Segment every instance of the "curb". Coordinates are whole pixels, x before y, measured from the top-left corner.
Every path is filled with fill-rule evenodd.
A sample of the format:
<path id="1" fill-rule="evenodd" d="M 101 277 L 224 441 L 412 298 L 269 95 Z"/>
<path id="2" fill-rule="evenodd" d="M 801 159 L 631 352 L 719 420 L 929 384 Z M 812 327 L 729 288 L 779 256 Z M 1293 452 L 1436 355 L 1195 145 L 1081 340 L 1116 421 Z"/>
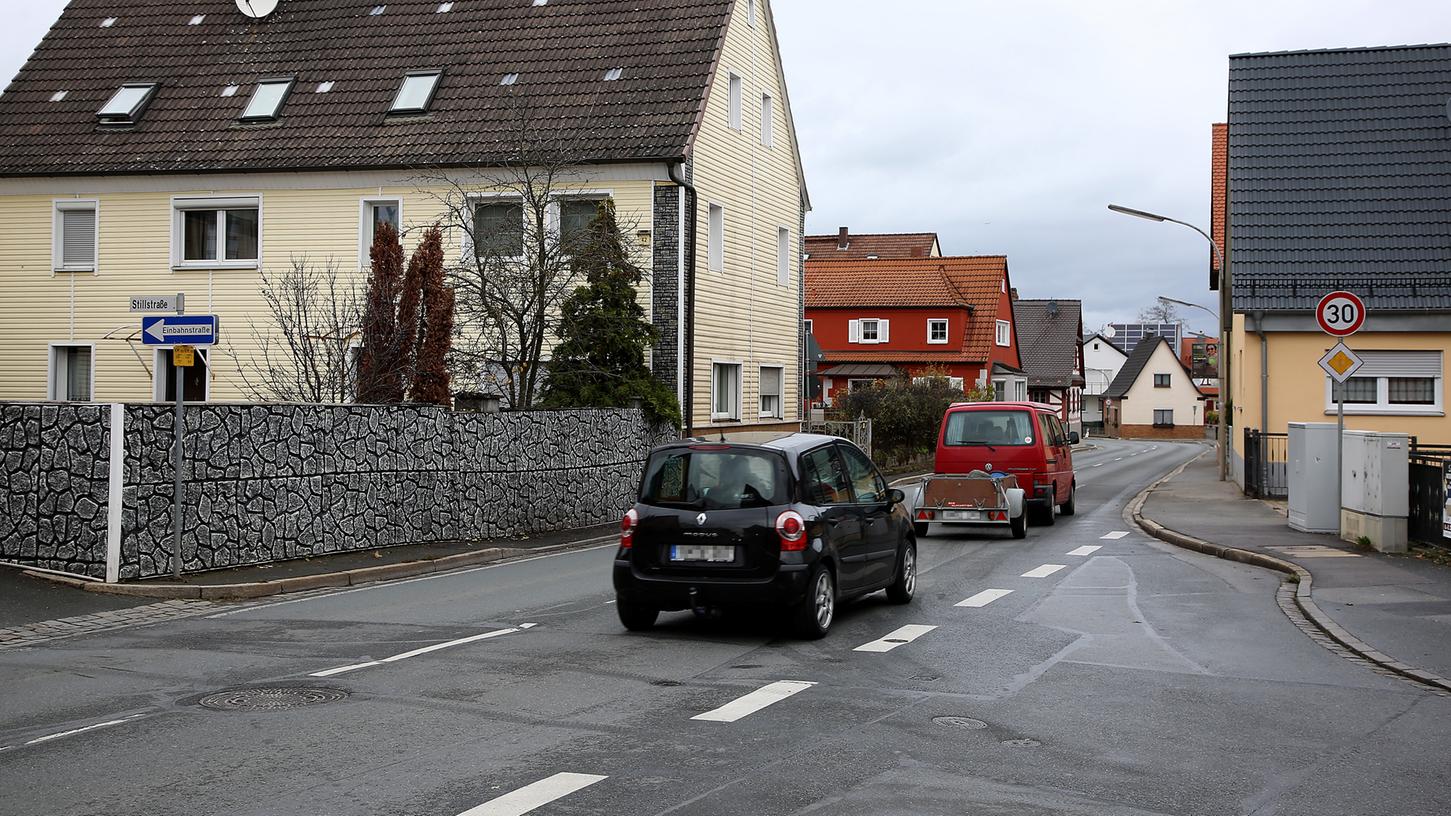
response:
<path id="1" fill-rule="evenodd" d="M 170 584 L 110 584 L 27 570 L 23 574 L 94 593 L 162 599 L 211 600 L 243 600 L 324 588 L 337 588 L 450 571 L 462 567 L 515 560 L 584 548 L 613 540 L 615 536 L 605 536 L 529 549 L 495 547 L 433 559 L 413 561 L 266 581 L 208 585 Z"/>
<path id="2" fill-rule="evenodd" d="M 1142 514 L 1142 508 L 1151 493 L 1180 474 L 1191 464 L 1210 452 L 1205 451 L 1185 462 L 1141 491 L 1126 508 L 1123 514 L 1146 533 L 1167 543 L 1220 558 L 1281 572 L 1294 577 L 1296 584 L 1294 596 L 1296 604 L 1309 620 L 1331 638 L 1360 657 L 1413 681 L 1444 691 L 1451 691 L 1451 680 L 1408 665 L 1380 652 L 1352 635 L 1320 609 L 1312 599 L 1313 574 L 1295 563 L 1258 552 L 1215 544 L 1166 527 Z"/>

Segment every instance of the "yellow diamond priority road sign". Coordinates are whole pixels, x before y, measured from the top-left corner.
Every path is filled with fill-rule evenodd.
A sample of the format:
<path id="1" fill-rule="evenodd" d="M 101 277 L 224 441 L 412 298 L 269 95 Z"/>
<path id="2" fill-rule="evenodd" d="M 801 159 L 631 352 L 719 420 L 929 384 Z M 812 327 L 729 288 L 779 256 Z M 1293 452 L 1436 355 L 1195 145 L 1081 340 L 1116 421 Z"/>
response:
<path id="1" fill-rule="evenodd" d="M 1363 366 L 1364 360 L 1342 342 L 1329 350 L 1319 361 L 1320 367 L 1338 383 L 1344 383 Z"/>

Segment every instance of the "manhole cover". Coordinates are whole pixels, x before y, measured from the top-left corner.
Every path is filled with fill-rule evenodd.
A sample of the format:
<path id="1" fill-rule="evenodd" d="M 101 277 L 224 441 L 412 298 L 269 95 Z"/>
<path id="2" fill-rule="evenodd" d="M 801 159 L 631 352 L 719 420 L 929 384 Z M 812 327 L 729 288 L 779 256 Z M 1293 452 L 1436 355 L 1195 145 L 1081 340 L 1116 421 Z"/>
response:
<path id="1" fill-rule="evenodd" d="M 987 723 L 983 721 L 967 717 L 953 716 L 941 716 L 933 718 L 933 723 L 941 726 L 975 730 L 987 728 Z"/>
<path id="2" fill-rule="evenodd" d="M 1016 739 L 1003 740 L 1000 744 L 1010 747 L 1036 747 L 1042 745 L 1039 741 L 1028 738 L 1020 738 Z"/>
<path id="3" fill-rule="evenodd" d="M 654 680 L 650 681 L 651 685 L 663 687 L 677 687 L 682 685 L 682 683 L 678 681 L 660 679 L 662 680 Z"/>
<path id="4" fill-rule="evenodd" d="M 339 689 L 311 687 L 273 687 L 242 689 L 206 695 L 198 701 L 201 706 L 215 710 L 274 711 L 335 702 L 346 698 L 348 693 Z"/>

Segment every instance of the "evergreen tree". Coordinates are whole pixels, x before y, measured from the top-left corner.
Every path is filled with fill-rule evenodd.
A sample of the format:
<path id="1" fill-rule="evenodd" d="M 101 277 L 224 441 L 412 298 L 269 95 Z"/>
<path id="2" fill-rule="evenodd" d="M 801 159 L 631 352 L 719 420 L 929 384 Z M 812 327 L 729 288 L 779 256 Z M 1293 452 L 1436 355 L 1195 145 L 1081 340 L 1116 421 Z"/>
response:
<path id="1" fill-rule="evenodd" d="M 451 404 L 450 377 L 446 364 L 446 358 L 450 350 L 454 325 L 454 289 L 445 283 L 445 260 L 440 229 L 435 225 L 425 233 L 413 257 L 413 262 L 420 265 L 422 285 L 423 322 L 419 331 L 418 350 L 411 393 L 412 399 L 416 402 L 447 406 Z"/>
<path id="2" fill-rule="evenodd" d="M 371 268 L 362 321 L 362 352 L 357 378 L 357 403 L 380 404 L 401 402 L 406 381 L 402 379 L 396 351 L 397 321 L 395 305 L 402 287 L 403 253 L 397 233 L 390 224 L 378 224 L 370 251 Z"/>
<path id="3" fill-rule="evenodd" d="M 645 350 L 658 339 L 658 332 L 648 321 L 638 301 L 636 289 L 643 273 L 631 260 L 617 224 L 613 201 L 602 202 L 581 240 L 573 245 L 573 271 L 586 281 L 562 303 L 557 345 L 549 364 L 543 404 L 552 407 L 627 407 L 632 399 L 640 399 L 648 415 L 657 420 L 679 425 L 680 415 L 676 395 L 645 366 Z"/>

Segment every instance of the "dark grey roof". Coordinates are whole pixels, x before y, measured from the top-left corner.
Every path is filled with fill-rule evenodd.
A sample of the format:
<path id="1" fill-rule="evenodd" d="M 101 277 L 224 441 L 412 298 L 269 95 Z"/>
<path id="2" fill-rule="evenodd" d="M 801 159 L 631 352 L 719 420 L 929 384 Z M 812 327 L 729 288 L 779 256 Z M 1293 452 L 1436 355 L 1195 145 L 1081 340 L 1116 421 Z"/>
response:
<path id="1" fill-rule="evenodd" d="M 1151 336 L 1140 341 L 1124 363 L 1116 377 L 1102 396 L 1111 399 L 1121 399 L 1126 395 L 1140 375 L 1157 348 L 1162 344 L 1170 343 L 1165 337 Z M 1174 351 L 1171 344 L 1171 353 Z"/>
<path id="2" fill-rule="evenodd" d="M 519 151 L 521 120 L 538 135 L 529 147 L 585 162 L 683 159 L 700 116 L 732 4 L 730 0 L 553 0 L 542 6 L 523 0 L 467 0 L 440 14 L 440 0 L 284 0 L 271 16 L 256 22 L 239 13 L 233 0 L 72 0 L 4 94 L 0 96 L 0 176 L 118 173 L 385 168 L 497 165 Z M 97 112 L 123 82 L 159 83 L 134 127 L 98 127 Z M 407 71 L 441 69 L 443 73 L 427 114 L 388 117 L 391 102 Z M 259 79 L 296 77 L 275 122 L 242 125 L 238 120 Z M 620 80 L 604 81 L 607 70 L 623 68 Z M 515 84 L 500 84 L 508 74 L 518 74 Z M 317 93 L 320 83 L 332 83 L 330 92 Z"/>
<path id="3" fill-rule="evenodd" d="M 1400 311 L 1451 311 L 1451 121 L 1447 114 L 1451 89 L 1451 45 L 1421 46 L 1232 55 L 1229 62 L 1229 243 L 1235 310 L 1309 311 L 1325 292 L 1342 287 L 1363 296 L 1369 309 Z"/>
<path id="4" fill-rule="evenodd" d="M 1064 388 L 1083 384 L 1082 373 L 1074 374 L 1081 351 L 1080 347 L 1082 303 L 1078 300 L 1048 299 L 1022 299 L 1012 302 L 1022 366 L 1027 375 L 1029 387 Z"/>

